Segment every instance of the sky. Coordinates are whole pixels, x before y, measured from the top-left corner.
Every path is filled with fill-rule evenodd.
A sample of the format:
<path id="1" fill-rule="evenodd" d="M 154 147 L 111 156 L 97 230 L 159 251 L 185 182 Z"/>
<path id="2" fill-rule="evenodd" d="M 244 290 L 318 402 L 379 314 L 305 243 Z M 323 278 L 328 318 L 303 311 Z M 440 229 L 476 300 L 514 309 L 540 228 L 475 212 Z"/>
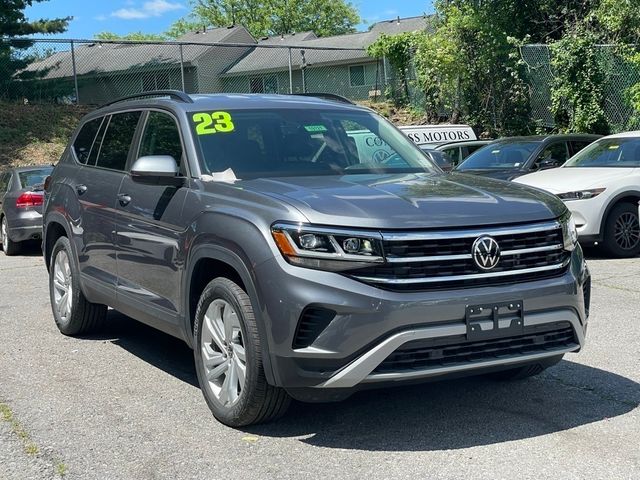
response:
<path id="1" fill-rule="evenodd" d="M 67 31 L 57 37 L 78 39 L 91 38 L 99 32 L 108 31 L 120 34 L 141 31 L 148 33 L 161 33 L 167 30 L 173 22 L 189 13 L 189 0 L 112 0 L 108 1 L 92 0 L 50 0 L 27 7 L 26 14 L 31 21 L 41 18 L 73 17 Z M 433 11 L 432 0 L 352 0 L 352 4 L 357 8 L 364 21 L 358 28 L 363 31 L 371 24 L 381 20 L 421 15 Z"/>

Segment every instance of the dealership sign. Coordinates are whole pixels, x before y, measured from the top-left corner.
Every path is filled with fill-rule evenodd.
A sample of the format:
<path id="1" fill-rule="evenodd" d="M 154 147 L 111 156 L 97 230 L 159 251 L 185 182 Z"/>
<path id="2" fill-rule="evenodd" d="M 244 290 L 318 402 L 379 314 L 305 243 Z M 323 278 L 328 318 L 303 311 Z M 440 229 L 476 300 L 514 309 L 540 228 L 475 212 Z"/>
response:
<path id="1" fill-rule="evenodd" d="M 467 125 L 422 125 L 418 126 L 406 126 L 398 127 L 417 145 L 434 145 L 446 143 L 476 140 L 478 140 L 472 128 Z"/>

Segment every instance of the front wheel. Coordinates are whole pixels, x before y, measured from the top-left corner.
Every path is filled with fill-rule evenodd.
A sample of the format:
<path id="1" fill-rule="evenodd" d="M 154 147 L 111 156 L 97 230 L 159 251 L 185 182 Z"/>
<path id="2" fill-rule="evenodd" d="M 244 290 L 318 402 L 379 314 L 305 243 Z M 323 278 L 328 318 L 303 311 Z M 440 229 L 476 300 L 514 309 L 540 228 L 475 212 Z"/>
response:
<path id="1" fill-rule="evenodd" d="M 620 203 L 611 210 L 605 221 L 603 247 L 607 254 L 613 257 L 620 258 L 632 257 L 637 256 L 640 252 L 640 227 L 638 215 L 638 206 L 630 203 Z"/>
<path id="2" fill-rule="evenodd" d="M 206 401 L 216 419 L 228 426 L 237 427 L 266 422 L 278 418 L 286 412 L 291 399 L 284 390 L 268 384 L 263 370 L 261 341 L 249 297 L 237 284 L 226 278 L 216 278 L 208 284 L 201 296 L 196 312 L 194 327 L 195 346 L 194 351 L 196 370 L 200 386 Z"/>

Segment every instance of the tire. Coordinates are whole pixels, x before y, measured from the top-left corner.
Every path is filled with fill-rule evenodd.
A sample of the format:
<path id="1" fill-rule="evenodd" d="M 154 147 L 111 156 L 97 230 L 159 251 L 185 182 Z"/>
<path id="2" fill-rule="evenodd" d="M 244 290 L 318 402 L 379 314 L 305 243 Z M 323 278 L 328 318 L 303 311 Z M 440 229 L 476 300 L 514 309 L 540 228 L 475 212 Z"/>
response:
<path id="1" fill-rule="evenodd" d="M 9 237 L 8 232 L 8 225 L 6 217 L 2 217 L 2 220 L 0 226 L 0 242 L 2 245 L 2 249 L 5 255 L 12 256 L 18 254 L 20 250 L 20 243 L 12 241 Z"/>
<path id="2" fill-rule="evenodd" d="M 512 381 L 524 379 L 538 375 L 548 368 L 553 366 L 562 360 L 564 355 L 560 355 L 543 361 L 534 362 L 523 365 L 522 366 L 506 370 L 494 372 L 487 374 L 488 377 L 494 380 L 501 381 Z"/>
<path id="3" fill-rule="evenodd" d="M 621 203 L 614 206 L 606 218 L 604 229 L 604 236 L 603 249 L 609 256 L 617 258 L 624 258 L 637 256 L 640 252 L 640 225 L 638 221 L 638 206 L 630 203 Z"/>
<path id="4" fill-rule="evenodd" d="M 221 277 L 213 280 L 205 287 L 198 304 L 194 324 L 194 336 L 195 340 L 194 357 L 198 380 L 205 399 L 215 418 L 222 423 L 231 427 L 239 427 L 271 421 L 277 419 L 285 413 L 291 401 L 289 395 L 282 389 L 268 384 L 264 372 L 262 361 L 262 343 L 250 300 L 245 291 L 231 280 Z M 241 367 L 244 356 L 244 369 Z"/>
<path id="5" fill-rule="evenodd" d="M 81 291 L 79 279 L 79 270 L 73 259 L 71 244 L 67 237 L 60 237 L 55 244 L 52 251 L 50 264 L 49 285 L 51 306 L 56 324 L 61 333 L 71 336 L 85 334 L 98 330 L 106 318 L 107 306 L 89 302 Z"/>

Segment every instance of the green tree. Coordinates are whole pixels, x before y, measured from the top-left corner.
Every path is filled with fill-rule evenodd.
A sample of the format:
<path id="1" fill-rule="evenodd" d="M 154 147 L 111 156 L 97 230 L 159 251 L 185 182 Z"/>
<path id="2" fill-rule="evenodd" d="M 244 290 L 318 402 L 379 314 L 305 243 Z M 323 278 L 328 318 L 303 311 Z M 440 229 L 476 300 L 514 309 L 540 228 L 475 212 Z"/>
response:
<path id="1" fill-rule="evenodd" d="M 219 27 L 233 25 L 243 25 L 256 37 L 286 34 L 311 30 L 319 36 L 338 35 L 355 31 L 355 26 L 361 21 L 356 9 L 350 2 L 343 0 L 198 0 L 194 5 L 193 11 L 188 18 L 177 21 L 169 31 L 169 35 L 174 37 L 193 29 L 205 26 Z"/>
<path id="2" fill-rule="evenodd" d="M 104 31 L 94 35 L 94 38 L 100 40 L 110 40 L 115 41 L 119 40 L 136 41 L 163 41 L 168 39 L 168 35 L 164 34 L 160 34 L 144 33 L 142 31 L 132 32 L 124 35 L 120 35 L 112 32 Z"/>
<path id="3" fill-rule="evenodd" d="M 604 109 L 604 91 L 606 79 L 602 64 L 599 60 L 599 49 L 597 45 L 598 38 L 590 32 L 579 28 L 551 45 L 551 65 L 554 70 L 554 80 L 551 86 L 552 111 L 556 127 L 561 131 L 574 131 L 605 134 L 609 134 L 609 126 L 606 119 Z"/>
<path id="4" fill-rule="evenodd" d="M 24 39 L 12 39 L 11 37 L 25 36 L 36 34 L 48 34 L 61 33 L 65 31 L 71 18 L 43 19 L 32 21 L 25 17 L 24 10 L 30 5 L 48 0 L 3 0 L 0 4 L 0 96 L 9 96 L 19 82 L 15 82 L 16 74 L 26 67 L 33 60 L 27 51 L 34 43 Z"/>

